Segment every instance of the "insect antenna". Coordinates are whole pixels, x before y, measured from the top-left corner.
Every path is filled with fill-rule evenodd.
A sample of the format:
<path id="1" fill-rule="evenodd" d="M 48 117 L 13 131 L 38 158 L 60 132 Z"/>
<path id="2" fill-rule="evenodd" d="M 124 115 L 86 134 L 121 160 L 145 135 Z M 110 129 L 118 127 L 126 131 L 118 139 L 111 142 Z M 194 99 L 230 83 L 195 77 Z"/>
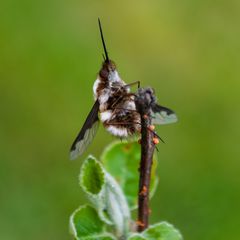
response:
<path id="1" fill-rule="evenodd" d="M 108 62 L 109 62 L 108 54 L 107 51 L 104 39 L 103 34 L 102 28 L 101 25 L 100 18 L 98 18 L 99 28 L 101 36 L 103 46 L 105 54 L 105 59 L 106 57 L 105 61 Z"/>

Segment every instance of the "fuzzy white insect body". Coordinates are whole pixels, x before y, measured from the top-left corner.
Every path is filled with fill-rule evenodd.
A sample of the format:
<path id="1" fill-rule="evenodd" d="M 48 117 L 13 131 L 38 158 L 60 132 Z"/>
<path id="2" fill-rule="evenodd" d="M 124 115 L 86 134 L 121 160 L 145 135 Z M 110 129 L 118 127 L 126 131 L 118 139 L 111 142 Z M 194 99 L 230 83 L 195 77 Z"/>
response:
<path id="1" fill-rule="evenodd" d="M 100 96 L 99 94 L 98 98 L 100 105 L 100 109 L 102 104 L 103 105 L 106 104 L 108 100 L 111 95 L 110 92 L 111 94 L 111 90 L 107 88 L 102 90 Z"/>
<path id="2" fill-rule="evenodd" d="M 117 71 L 118 70 L 113 70 L 115 71 L 111 71 L 109 74 L 108 79 L 110 83 L 113 82 L 123 82 L 121 83 L 125 84 L 120 77 Z"/>
<path id="3" fill-rule="evenodd" d="M 93 85 L 93 91 L 95 102 L 82 127 L 71 147 L 71 158 L 73 159 L 80 155 L 82 155 L 94 137 L 98 127 L 99 119 L 108 132 L 117 137 L 124 138 L 132 135 L 139 131 L 139 126 L 135 123 L 140 121 L 139 114 L 135 112 L 136 109 L 133 98 L 131 97 L 130 88 L 120 77 L 115 64 L 112 60 L 109 59 L 102 32 L 101 25 L 99 19 L 99 26 L 105 55 L 103 55 L 104 61 L 100 70 L 98 76 Z"/>
<path id="4" fill-rule="evenodd" d="M 112 110 L 108 110 L 100 113 L 100 118 L 102 122 L 103 122 L 107 121 L 111 119 L 113 113 Z"/>
<path id="5" fill-rule="evenodd" d="M 134 96 L 131 96 L 130 92 L 130 88 L 120 77 L 115 65 L 113 61 L 109 60 L 104 62 L 100 71 L 97 79 L 94 84 L 93 89 L 94 95 L 99 104 L 99 112 L 100 120 L 103 124 L 107 131 L 113 135 L 118 137 L 125 138 L 135 133 L 139 130 L 139 126 L 137 124 L 140 120 L 138 113 L 136 113 L 136 108 L 134 100 Z"/>
<path id="6" fill-rule="evenodd" d="M 93 87 L 94 99 L 96 100 L 98 96 L 97 95 L 97 90 L 101 81 L 100 82 L 99 78 L 97 78 L 94 83 Z"/>
<path id="7" fill-rule="evenodd" d="M 136 110 L 136 106 L 134 100 L 128 100 L 130 101 L 126 101 L 124 107 L 124 108 L 130 110 L 134 110 L 132 111 Z"/>
<path id="8" fill-rule="evenodd" d="M 113 135 L 119 137 L 128 137 L 128 132 L 126 128 L 120 128 L 116 126 L 110 125 L 105 128 Z"/>

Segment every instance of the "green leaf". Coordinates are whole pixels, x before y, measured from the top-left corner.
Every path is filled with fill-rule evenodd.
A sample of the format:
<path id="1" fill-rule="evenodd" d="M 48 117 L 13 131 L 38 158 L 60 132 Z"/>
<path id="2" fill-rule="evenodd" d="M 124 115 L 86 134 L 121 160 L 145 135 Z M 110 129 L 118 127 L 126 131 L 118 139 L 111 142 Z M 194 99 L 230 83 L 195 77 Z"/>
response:
<path id="1" fill-rule="evenodd" d="M 86 193 L 89 199 L 93 204 L 98 211 L 100 217 L 105 223 L 109 224 L 113 224 L 107 210 L 106 209 L 105 183 L 106 181 L 105 176 L 105 172 L 102 166 L 99 161 L 98 161 L 92 156 L 88 156 L 88 157 L 84 162 L 81 169 L 79 178 L 80 180 L 80 185 L 85 193 Z"/>
<path id="2" fill-rule="evenodd" d="M 91 156 L 89 156 L 85 161 L 81 169 L 80 176 L 80 185 L 83 189 L 89 199 L 97 210 L 99 216 L 101 220 L 110 225 L 114 225 L 116 235 L 120 237 L 124 236 L 128 233 L 130 217 L 130 213 L 128 205 L 125 197 L 123 193 L 121 188 L 112 176 L 106 172 L 101 163 Z"/>
<path id="3" fill-rule="evenodd" d="M 181 240 L 183 239 L 182 236 L 178 230 L 172 225 L 166 222 L 163 222 L 159 223 L 152 225 L 141 234 L 148 240 Z"/>
<path id="4" fill-rule="evenodd" d="M 116 228 L 117 233 L 116 231 L 117 236 L 121 237 L 122 236 L 126 236 L 128 232 L 129 228 L 130 220 L 130 211 L 125 197 L 120 187 L 113 177 L 110 174 L 106 173 L 106 192 L 105 190 L 106 198 L 106 208 L 108 212 L 110 217 Z"/>
<path id="5" fill-rule="evenodd" d="M 141 233 L 136 233 L 132 235 L 127 239 L 129 240 L 181 240 L 183 239 L 180 233 L 177 229 L 174 228 L 174 226 L 166 222 L 162 222 L 150 226 L 150 227 Z"/>
<path id="6" fill-rule="evenodd" d="M 101 161 L 102 161 L 106 169 L 117 181 L 120 185 L 127 199 L 129 205 L 131 209 L 135 209 L 137 206 L 137 202 L 139 179 L 139 174 L 138 170 L 140 162 L 141 151 L 140 146 L 137 142 L 122 142 L 118 141 L 111 144 L 106 148 L 101 157 Z M 151 178 L 150 192 L 150 196 L 152 196 L 156 188 L 158 181 L 158 179 L 155 173 L 157 165 L 157 159 L 156 154 L 154 154 Z"/>
<path id="7" fill-rule="evenodd" d="M 104 177 L 104 173 L 102 168 L 100 164 L 91 156 L 90 155 L 86 161 L 85 161 L 83 166 L 82 169 L 82 173 L 83 173 L 81 177 L 81 186 L 83 186 L 86 192 L 90 193 L 91 194 L 98 194 L 101 190 L 105 180 Z"/>
<path id="8" fill-rule="evenodd" d="M 103 232 L 104 224 L 104 222 L 98 217 L 98 213 L 97 212 L 93 207 L 86 205 L 80 207 L 71 215 L 70 220 L 70 230 L 74 237 L 80 239 L 80 238 L 89 236 L 101 233 Z"/>

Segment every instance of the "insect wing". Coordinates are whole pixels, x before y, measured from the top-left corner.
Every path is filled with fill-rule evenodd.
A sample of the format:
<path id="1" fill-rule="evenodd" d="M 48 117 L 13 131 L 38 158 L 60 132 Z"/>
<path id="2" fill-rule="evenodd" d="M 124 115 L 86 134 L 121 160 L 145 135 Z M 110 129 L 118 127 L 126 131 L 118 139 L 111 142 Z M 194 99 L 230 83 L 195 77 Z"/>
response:
<path id="1" fill-rule="evenodd" d="M 157 104 L 153 104 L 155 105 L 151 107 L 152 117 L 152 123 L 154 124 L 158 124 L 160 125 L 173 123 L 177 122 L 177 117 L 175 113 L 175 112 L 168 108 L 161 106 Z"/>
<path id="2" fill-rule="evenodd" d="M 99 124 L 98 112 L 99 110 L 99 103 L 97 99 L 96 101 L 90 112 L 87 117 L 82 128 L 76 138 L 71 147 L 70 152 L 70 159 L 72 160 L 83 154 L 83 153 L 92 141 L 96 134 Z"/>

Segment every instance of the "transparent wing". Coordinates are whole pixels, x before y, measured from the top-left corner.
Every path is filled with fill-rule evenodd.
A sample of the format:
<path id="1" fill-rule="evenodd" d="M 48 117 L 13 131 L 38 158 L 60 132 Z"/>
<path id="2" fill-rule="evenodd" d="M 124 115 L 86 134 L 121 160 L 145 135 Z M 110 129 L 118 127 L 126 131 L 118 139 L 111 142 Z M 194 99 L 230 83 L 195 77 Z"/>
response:
<path id="1" fill-rule="evenodd" d="M 92 141 L 96 134 L 99 124 L 98 112 L 99 110 L 99 104 L 98 100 L 97 100 L 91 110 L 87 117 L 83 126 L 72 145 L 70 151 L 70 159 L 72 160 L 77 158 L 77 157 L 82 155 Z"/>
<path id="2" fill-rule="evenodd" d="M 158 125 L 174 123 L 178 120 L 176 115 L 175 112 L 168 108 L 161 106 L 157 104 L 154 104 L 151 109 L 152 115 L 152 123 L 155 124 L 160 124 Z"/>

